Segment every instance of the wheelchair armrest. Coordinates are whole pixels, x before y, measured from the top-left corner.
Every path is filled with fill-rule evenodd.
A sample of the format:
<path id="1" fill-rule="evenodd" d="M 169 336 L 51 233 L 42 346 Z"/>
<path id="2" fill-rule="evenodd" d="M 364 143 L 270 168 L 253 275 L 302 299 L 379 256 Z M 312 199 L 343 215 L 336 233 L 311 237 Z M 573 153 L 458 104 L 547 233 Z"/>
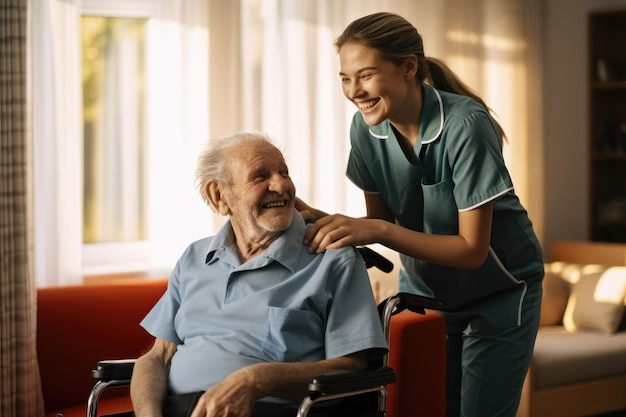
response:
<path id="1" fill-rule="evenodd" d="M 369 369 L 331 373 L 316 376 L 308 385 L 309 391 L 320 393 L 326 395 L 333 395 L 347 393 L 374 388 L 396 382 L 396 375 L 393 369 L 389 367 L 382 367 L 375 369 Z"/>
<path id="2" fill-rule="evenodd" d="M 104 360 L 97 363 L 96 368 L 92 370 L 92 378 L 102 381 L 121 380 L 130 380 L 132 375 L 133 370 L 136 359 L 124 359 L 120 360 Z"/>

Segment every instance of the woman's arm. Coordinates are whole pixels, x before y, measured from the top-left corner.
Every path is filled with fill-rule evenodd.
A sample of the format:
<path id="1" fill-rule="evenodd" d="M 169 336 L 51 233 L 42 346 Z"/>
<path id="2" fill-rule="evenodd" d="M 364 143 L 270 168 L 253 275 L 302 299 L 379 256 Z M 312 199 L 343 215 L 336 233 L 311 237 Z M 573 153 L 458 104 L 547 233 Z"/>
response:
<path id="1" fill-rule="evenodd" d="M 296 198 L 295 208 L 302 216 L 306 223 L 313 223 L 318 220 L 328 215 L 328 214 L 320 210 L 314 208 L 305 203 L 304 201 L 299 198 Z"/>
<path id="2" fill-rule="evenodd" d="M 422 233 L 397 225 L 390 218 L 391 214 L 379 194 L 365 194 L 366 199 L 368 218 L 358 219 L 338 214 L 325 216 L 314 223 L 305 237 L 305 244 L 309 245 L 309 252 L 320 252 L 349 245 L 363 245 L 373 243 L 380 243 L 398 252 L 424 261 L 441 265 L 465 269 L 476 269 L 485 261 L 489 249 L 493 209 L 493 202 L 486 203 L 473 210 L 458 213 L 459 233 L 456 235 L 438 235 Z"/>

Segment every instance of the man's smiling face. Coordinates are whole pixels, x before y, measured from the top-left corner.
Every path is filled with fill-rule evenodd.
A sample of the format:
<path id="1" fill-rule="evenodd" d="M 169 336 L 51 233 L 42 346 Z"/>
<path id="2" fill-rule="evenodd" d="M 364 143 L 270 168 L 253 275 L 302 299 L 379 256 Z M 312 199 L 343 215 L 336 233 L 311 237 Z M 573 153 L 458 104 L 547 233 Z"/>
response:
<path id="1" fill-rule="evenodd" d="M 225 168 L 231 183 L 222 186 L 222 199 L 228 207 L 230 219 L 239 239 L 257 242 L 263 241 L 268 238 L 272 240 L 279 234 L 290 226 L 293 220 L 295 201 L 295 186 L 290 177 L 286 163 L 281 152 L 270 143 L 263 141 L 235 145 L 228 150 L 228 158 Z"/>

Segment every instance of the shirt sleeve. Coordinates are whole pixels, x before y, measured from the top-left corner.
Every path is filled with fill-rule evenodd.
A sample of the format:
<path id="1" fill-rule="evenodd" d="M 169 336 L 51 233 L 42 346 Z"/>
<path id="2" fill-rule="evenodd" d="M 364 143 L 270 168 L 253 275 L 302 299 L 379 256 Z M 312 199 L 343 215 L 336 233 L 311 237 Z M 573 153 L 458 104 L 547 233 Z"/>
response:
<path id="1" fill-rule="evenodd" d="M 452 178 L 454 185 L 454 197 L 459 211 L 469 210 L 494 199 L 513 188 L 512 181 L 504 161 L 500 144 L 500 138 L 493 121 L 486 112 L 474 112 L 461 119 L 450 120 L 449 127 L 446 132 L 448 145 L 448 160 L 452 170 Z"/>
<path id="2" fill-rule="evenodd" d="M 380 358 L 386 353 L 388 348 L 383 329 L 373 295 L 365 264 L 356 253 L 356 249 L 350 248 L 355 251 L 355 255 L 342 263 L 336 270 L 335 279 L 330 281 L 333 295 L 328 315 L 326 334 L 326 358 L 343 356 L 361 351 L 367 351 L 369 361 Z"/>
<path id="3" fill-rule="evenodd" d="M 170 341 L 177 344 L 182 344 L 182 341 L 176 331 L 175 326 L 175 318 L 180 306 L 180 283 L 178 271 L 180 263 L 179 262 L 174 269 L 168 281 L 168 286 L 166 291 L 156 304 L 141 322 L 141 326 L 153 336 Z"/>
<path id="4" fill-rule="evenodd" d="M 368 131 L 361 125 L 365 125 L 360 118 L 360 114 L 358 112 L 353 118 L 352 124 L 350 130 L 350 137 L 351 147 L 346 172 L 346 177 L 350 180 L 359 188 L 366 192 L 375 193 L 379 192 L 378 186 L 373 178 L 367 165 L 362 146 L 364 141 L 371 139 Z M 366 137 L 360 137 L 366 133 Z"/>

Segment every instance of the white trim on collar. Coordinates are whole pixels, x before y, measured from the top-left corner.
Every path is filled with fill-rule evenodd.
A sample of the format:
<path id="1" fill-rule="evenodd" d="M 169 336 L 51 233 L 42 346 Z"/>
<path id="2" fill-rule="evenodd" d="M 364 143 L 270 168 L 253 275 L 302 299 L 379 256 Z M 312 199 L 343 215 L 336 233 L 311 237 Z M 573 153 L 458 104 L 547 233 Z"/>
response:
<path id="1" fill-rule="evenodd" d="M 372 131 L 370 127 L 369 132 L 369 133 L 373 136 L 378 139 L 388 139 L 389 137 L 389 135 L 380 135 L 373 132 Z"/>
<path id="2" fill-rule="evenodd" d="M 444 115 L 443 104 L 442 99 L 439 93 L 434 87 L 426 85 L 431 88 L 433 88 L 432 89 L 436 96 L 439 104 L 440 116 L 440 126 L 436 134 L 431 138 L 427 140 L 422 140 L 421 143 L 424 144 L 430 143 L 434 141 L 440 136 L 443 129 L 444 123 Z"/>
<path id="3" fill-rule="evenodd" d="M 421 141 L 421 144 L 430 143 L 437 139 L 440 135 L 443 129 L 444 121 L 444 117 L 443 104 L 442 99 L 438 91 L 432 86 L 425 85 L 432 88 L 437 98 L 439 104 L 440 116 L 440 126 L 436 134 L 430 139 Z M 369 133 L 374 137 L 378 139 L 388 139 L 390 135 L 382 135 L 374 133 L 369 127 Z"/>

